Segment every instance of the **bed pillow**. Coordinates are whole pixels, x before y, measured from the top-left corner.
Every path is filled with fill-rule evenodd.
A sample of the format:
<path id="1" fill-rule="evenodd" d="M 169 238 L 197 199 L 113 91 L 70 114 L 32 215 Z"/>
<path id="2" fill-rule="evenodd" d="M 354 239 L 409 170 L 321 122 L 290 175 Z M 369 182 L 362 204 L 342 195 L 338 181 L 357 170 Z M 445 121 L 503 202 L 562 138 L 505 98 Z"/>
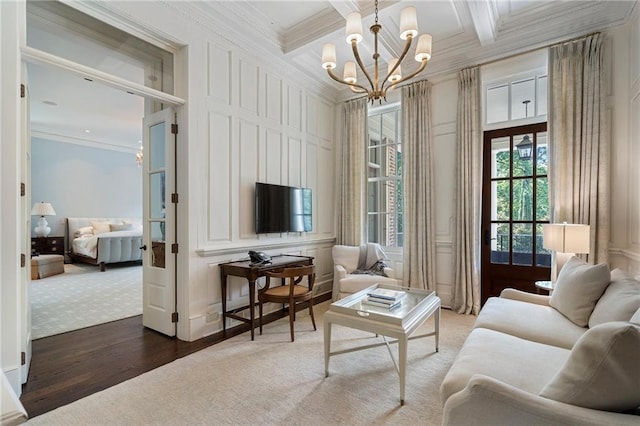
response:
<path id="1" fill-rule="evenodd" d="M 94 231 L 94 230 L 92 226 L 85 226 L 87 227 L 82 227 L 77 229 L 74 234 L 74 238 L 85 237 L 83 236 L 93 235 Z"/>
<path id="2" fill-rule="evenodd" d="M 97 235 L 108 232 L 111 232 L 110 225 L 112 225 L 108 222 L 104 221 L 92 221 L 91 223 L 94 230 L 94 234 Z"/>
<path id="3" fill-rule="evenodd" d="M 600 324 L 611 321 L 628 321 L 640 307 L 640 282 L 634 279 L 621 269 L 614 269 L 611 273 L 611 281 L 604 293 L 597 302 L 589 319 L 589 327 L 593 327 Z"/>
<path id="4" fill-rule="evenodd" d="M 133 230 L 133 224 L 131 223 L 125 223 L 123 224 L 110 224 L 110 230 L 111 232 L 120 231 L 126 231 Z"/>
<path id="5" fill-rule="evenodd" d="M 630 323 L 614 321 L 599 325 L 590 329 L 580 337 L 572 349 L 568 359 L 559 371 L 541 391 L 540 396 L 569 404 L 598 410 L 615 411 L 633 410 L 640 405 L 640 364 L 638 360 L 638 347 L 640 347 L 640 327 Z"/>
<path id="6" fill-rule="evenodd" d="M 587 326 L 591 315 L 597 302 L 604 292 L 610 281 L 610 272 L 607 264 L 590 265 L 577 257 L 573 256 L 563 266 L 557 278 L 549 304 L 578 326 L 583 327 Z"/>

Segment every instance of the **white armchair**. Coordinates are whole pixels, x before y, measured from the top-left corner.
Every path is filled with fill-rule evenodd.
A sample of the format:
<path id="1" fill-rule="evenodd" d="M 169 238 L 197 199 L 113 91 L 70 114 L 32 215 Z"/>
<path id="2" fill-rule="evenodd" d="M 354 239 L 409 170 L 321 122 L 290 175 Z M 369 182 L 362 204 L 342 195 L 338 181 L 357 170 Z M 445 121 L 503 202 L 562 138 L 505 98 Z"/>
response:
<path id="1" fill-rule="evenodd" d="M 387 276 L 363 274 L 354 274 L 353 272 L 359 270 L 369 269 L 379 260 L 383 260 L 386 258 L 384 253 L 379 244 L 370 243 L 364 246 L 357 246 L 335 245 L 332 250 L 332 255 L 334 263 L 334 279 L 332 296 L 334 301 L 378 283 L 393 285 L 401 285 L 401 281 L 397 279 L 393 269 L 389 267 L 384 267 L 384 274 Z"/>

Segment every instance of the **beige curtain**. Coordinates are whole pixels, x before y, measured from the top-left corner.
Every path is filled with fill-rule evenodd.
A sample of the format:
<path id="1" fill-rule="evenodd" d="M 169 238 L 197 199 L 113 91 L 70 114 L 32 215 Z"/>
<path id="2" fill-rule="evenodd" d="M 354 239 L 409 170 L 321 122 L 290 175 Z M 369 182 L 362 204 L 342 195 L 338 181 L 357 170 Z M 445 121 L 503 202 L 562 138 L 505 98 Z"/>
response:
<path id="1" fill-rule="evenodd" d="M 595 34 L 582 39 L 561 44 L 551 47 L 549 53 L 549 121 L 550 170 L 549 183 L 553 222 L 589 224 L 591 228 L 590 252 L 588 258 L 591 263 L 607 262 L 610 227 L 608 215 L 609 209 L 609 153 L 610 145 L 606 115 L 606 75 L 603 65 L 604 35 Z"/>
<path id="2" fill-rule="evenodd" d="M 435 233 L 433 167 L 431 116 L 431 83 L 427 81 L 420 81 L 403 87 L 402 92 L 402 146 L 403 154 L 402 158 L 404 195 L 404 212 L 403 275 L 406 285 L 416 288 L 436 290 L 435 271 Z"/>
<path id="3" fill-rule="evenodd" d="M 365 157 L 367 130 L 367 98 L 361 98 L 346 102 L 343 107 L 343 113 L 342 146 L 340 162 L 341 166 L 341 172 L 338 185 L 338 200 L 337 231 L 336 240 L 337 244 L 352 245 L 358 246 L 364 243 L 364 232 L 366 209 L 365 199 L 366 183 L 366 164 Z"/>
<path id="4" fill-rule="evenodd" d="M 454 270 L 453 303 L 452 308 L 459 313 L 470 314 L 479 312 L 480 304 L 481 221 L 482 169 L 482 144 L 480 122 L 480 98 L 479 67 L 461 70 L 458 75 L 457 140 L 456 199 L 456 217 L 453 234 Z"/>

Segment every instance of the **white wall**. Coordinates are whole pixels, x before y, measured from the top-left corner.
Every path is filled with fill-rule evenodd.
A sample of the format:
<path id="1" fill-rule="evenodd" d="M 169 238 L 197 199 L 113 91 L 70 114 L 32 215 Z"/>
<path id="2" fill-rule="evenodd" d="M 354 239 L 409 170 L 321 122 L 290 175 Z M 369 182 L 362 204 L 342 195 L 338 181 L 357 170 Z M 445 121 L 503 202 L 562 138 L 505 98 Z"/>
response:
<path id="1" fill-rule="evenodd" d="M 456 135 L 458 86 L 457 75 L 453 74 L 433 81 L 432 94 L 432 116 L 435 169 L 435 210 L 436 220 L 435 224 L 436 238 L 436 286 L 438 294 L 444 307 L 452 307 L 454 273 L 453 252 L 453 227 L 455 215 L 456 153 Z"/>
<path id="2" fill-rule="evenodd" d="M 180 255 L 178 308 L 181 320 L 178 325 L 178 338 L 192 341 L 223 329 L 218 315 L 221 310 L 221 293 L 218 263 L 247 258 L 247 250 L 256 249 L 274 254 L 297 253 L 315 257 L 318 292 L 330 292 L 332 274 L 331 249 L 334 239 L 334 102 L 321 95 L 318 84 L 294 73 L 287 75 L 288 66 L 276 57 L 281 52 L 264 52 L 225 34 L 215 22 L 190 13 L 188 6 L 174 9 L 171 3 L 155 5 L 151 15 L 145 2 L 108 3 L 114 11 L 123 13 L 148 28 L 155 28 L 166 38 L 183 47 L 178 52 L 175 94 L 187 100 L 186 107 L 179 109 L 178 164 L 180 202 L 178 206 Z M 313 232 L 300 234 L 256 235 L 253 230 L 253 190 L 256 181 L 307 187 L 313 190 Z M 248 304 L 246 280 L 231 278 L 228 305 L 235 306 Z M 186 66 L 180 67 L 181 57 Z"/>
<path id="3" fill-rule="evenodd" d="M 612 97 L 612 112 L 611 193 L 611 242 L 610 261 L 611 267 L 619 267 L 628 270 L 634 274 L 640 273 L 640 104 L 640 8 L 636 7 L 629 23 L 609 32 L 613 45 L 611 52 L 611 60 L 612 86 L 610 90 Z"/>
<path id="4" fill-rule="evenodd" d="M 32 199 L 33 203 L 41 201 L 50 202 L 56 212 L 56 216 L 46 218 L 52 230 L 50 236 L 65 236 L 66 217 L 142 217 L 142 170 L 136 165 L 134 154 L 118 151 L 108 150 L 32 137 L 31 175 Z M 32 217 L 32 223 L 37 222 L 37 217 Z"/>

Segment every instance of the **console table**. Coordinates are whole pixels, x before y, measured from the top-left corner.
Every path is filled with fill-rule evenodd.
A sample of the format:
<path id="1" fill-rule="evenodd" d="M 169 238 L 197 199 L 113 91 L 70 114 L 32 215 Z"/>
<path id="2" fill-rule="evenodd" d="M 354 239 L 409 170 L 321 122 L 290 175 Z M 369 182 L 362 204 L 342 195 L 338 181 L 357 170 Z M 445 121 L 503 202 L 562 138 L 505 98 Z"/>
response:
<path id="1" fill-rule="evenodd" d="M 231 318 L 242 322 L 249 323 L 251 328 L 251 340 L 254 340 L 255 316 L 254 310 L 256 303 L 255 297 L 256 281 L 259 277 L 265 276 L 266 272 L 280 270 L 290 267 L 313 265 L 313 257 L 289 255 L 280 255 L 271 257 L 271 263 L 265 264 L 255 264 L 248 260 L 231 262 L 220 264 L 221 283 L 222 309 L 223 333 L 226 333 L 226 319 Z M 249 285 L 249 305 L 236 308 L 227 311 L 227 279 L 228 275 L 246 278 Z M 250 317 L 249 319 L 242 317 L 238 313 L 249 308 Z"/>

